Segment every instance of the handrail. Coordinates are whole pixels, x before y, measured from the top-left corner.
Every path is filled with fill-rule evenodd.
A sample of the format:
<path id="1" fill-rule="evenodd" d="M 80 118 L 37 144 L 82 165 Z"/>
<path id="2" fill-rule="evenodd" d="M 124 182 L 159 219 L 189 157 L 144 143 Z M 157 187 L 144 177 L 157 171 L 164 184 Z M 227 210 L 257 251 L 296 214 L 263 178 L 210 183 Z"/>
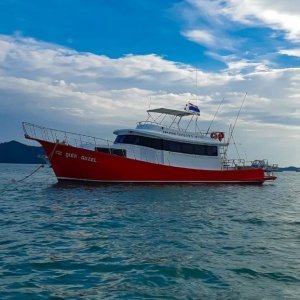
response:
<path id="1" fill-rule="evenodd" d="M 104 144 L 99 144 L 105 142 L 105 144 L 109 149 L 113 143 L 113 142 L 109 140 L 83 134 L 49 128 L 34 124 L 26 122 L 22 122 L 23 130 L 26 138 L 36 139 L 55 143 L 57 142 L 74 146 L 78 148 L 82 148 L 92 145 L 96 147 Z"/>
<path id="2" fill-rule="evenodd" d="M 264 170 L 267 175 L 271 174 L 278 169 L 278 165 L 276 164 L 270 164 L 269 165 L 268 160 L 264 159 L 260 160 L 247 161 L 243 159 L 223 159 L 222 162 L 222 168 L 225 169 L 230 169 L 249 168 L 260 168 Z"/>
<path id="3" fill-rule="evenodd" d="M 182 132 L 187 134 L 191 134 L 199 136 L 210 136 L 212 132 L 213 133 L 219 132 L 220 133 L 226 133 L 223 131 L 209 131 L 207 132 L 202 130 L 196 131 L 188 131 L 184 129 L 179 127 L 173 126 L 172 127 L 163 125 L 156 122 L 150 121 L 140 121 L 136 123 L 138 124 L 136 125 L 147 125 L 147 124 L 151 125 L 155 125 L 163 129 L 168 130 L 172 130 L 176 132 Z"/>

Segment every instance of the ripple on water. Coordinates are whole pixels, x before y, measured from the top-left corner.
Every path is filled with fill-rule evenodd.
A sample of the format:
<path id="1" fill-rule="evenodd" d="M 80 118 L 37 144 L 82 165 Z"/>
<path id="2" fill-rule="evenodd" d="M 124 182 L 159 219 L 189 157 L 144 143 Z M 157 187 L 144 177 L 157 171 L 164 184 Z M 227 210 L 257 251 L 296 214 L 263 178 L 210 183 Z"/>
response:
<path id="1" fill-rule="evenodd" d="M 273 185 L 256 186 L 204 185 L 155 185 L 151 186 L 119 185 L 85 186 L 56 184 L 51 170 L 45 168 L 26 182 L 7 185 L 10 178 L 21 178 L 32 171 L 36 166 L 0 165 L 0 189 L 6 188 L 0 199 L 0 299 L 179 299 L 298 299 L 300 293 L 299 226 L 300 203 L 299 199 L 300 173 L 279 174 L 279 180 Z"/>

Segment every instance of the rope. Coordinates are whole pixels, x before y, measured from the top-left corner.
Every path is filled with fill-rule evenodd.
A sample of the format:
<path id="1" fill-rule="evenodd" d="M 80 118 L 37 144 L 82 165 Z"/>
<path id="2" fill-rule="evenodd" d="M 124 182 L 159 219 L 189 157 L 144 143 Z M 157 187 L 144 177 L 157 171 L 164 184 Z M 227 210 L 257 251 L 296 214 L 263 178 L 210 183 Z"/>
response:
<path id="1" fill-rule="evenodd" d="M 49 158 L 50 164 L 53 157 L 54 153 L 59 142 L 57 141 L 54 147 L 53 148 L 52 152 L 50 153 Z"/>
<path id="2" fill-rule="evenodd" d="M 16 183 L 18 183 L 24 181 L 33 175 L 39 170 L 42 168 L 44 168 L 44 164 L 42 164 L 39 166 L 33 171 L 28 175 L 27 175 L 23 178 L 19 180 L 14 180 L 13 178 L 11 183 L 6 185 L 2 192 L 5 192 L 11 184 Z M 51 152 L 49 156 L 49 160 L 51 164 L 51 161 L 57 146 L 59 142 L 56 142 L 55 146 L 54 146 L 52 151 Z"/>
<path id="3" fill-rule="evenodd" d="M 35 170 L 28 175 L 27 175 L 23 178 L 19 180 L 12 179 L 11 183 L 7 184 L 2 191 L 3 192 L 7 191 L 8 188 L 13 184 L 21 182 L 25 180 L 33 175 L 40 169 L 44 167 L 44 164 L 43 164 L 39 166 L 35 169 Z"/>
<path id="4" fill-rule="evenodd" d="M 42 164 L 39 166 L 28 175 L 27 174 L 24 178 L 17 180 L 13 179 L 12 178 L 11 183 L 7 184 L 1 192 L 2 193 L 4 192 L 14 183 L 22 182 L 23 181 L 30 177 L 38 171 L 39 169 L 44 168 L 44 166 L 46 165 Z M 59 143 L 60 142 L 56 142 L 49 156 L 49 158 L 50 164 L 52 159 L 56 148 Z"/>
<path id="5" fill-rule="evenodd" d="M 21 182 L 32 176 L 34 174 L 40 169 L 44 167 L 44 164 L 41 165 L 31 173 L 23 178 L 19 180 L 15 181 L 17 182 Z"/>

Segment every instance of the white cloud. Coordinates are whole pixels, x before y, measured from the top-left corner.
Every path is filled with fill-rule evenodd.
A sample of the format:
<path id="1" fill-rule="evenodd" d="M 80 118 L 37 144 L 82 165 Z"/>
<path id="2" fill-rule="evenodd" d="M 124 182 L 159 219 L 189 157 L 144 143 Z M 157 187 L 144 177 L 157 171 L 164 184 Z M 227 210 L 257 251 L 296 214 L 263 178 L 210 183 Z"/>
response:
<path id="1" fill-rule="evenodd" d="M 283 30 L 286 34 L 286 38 L 290 40 L 300 42 L 300 25 L 299 21 L 300 15 L 300 6 L 298 0 L 290 0 L 288 4 L 282 1 L 264 0 L 244 0 L 242 1 L 232 0 L 228 2 L 228 6 L 224 10 L 225 13 L 229 15 L 235 20 L 247 23 L 247 22 L 254 23 L 260 22 L 261 24 L 271 28 L 275 30 Z M 293 7 L 295 9 L 290 9 Z"/>
<path id="2" fill-rule="evenodd" d="M 280 0 L 201 0 L 187 0 L 187 2 L 198 10 L 200 14 L 212 17 L 217 20 L 224 18 L 250 26 L 264 26 L 275 30 L 279 30 L 284 32 L 287 39 L 294 42 L 300 42 L 300 9 L 299 0 L 290 0 L 287 2 Z"/>
<path id="3" fill-rule="evenodd" d="M 268 62 L 267 61 L 257 62 L 252 62 L 248 60 L 244 59 L 239 60 L 237 59 L 233 59 L 235 60 L 228 59 L 228 61 L 225 57 L 224 61 L 227 65 L 230 72 L 241 73 L 241 72 L 245 73 L 250 73 L 256 71 L 260 72 L 269 70 Z"/>
<path id="4" fill-rule="evenodd" d="M 230 50 L 234 50 L 232 43 L 229 39 L 223 36 L 221 38 L 221 33 L 215 30 L 209 31 L 210 30 L 196 29 L 192 29 L 190 30 L 186 30 L 181 32 L 182 36 L 183 36 L 187 39 L 198 44 L 205 46 L 208 48 L 221 49 Z"/>
<path id="5" fill-rule="evenodd" d="M 299 132 L 300 124 L 299 118 L 300 68 L 281 69 L 263 68 L 264 62 L 252 62 L 231 57 L 226 60 L 228 68 L 218 72 L 206 72 L 198 69 L 198 88 L 195 84 L 195 69 L 191 66 L 169 61 L 157 55 L 130 55 L 116 59 L 90 53 L 83 53 L 58 46 L 19 37 L 0 36 L 0 114 L 10 116 L 11 122 L 36 121 L 53 126 L 62 122 L 79 125 L 84 124 L 83 131 L 98 125 L 97 130 L 88 134 L 99 135 L 99 128 L 104 125 L 115 126 L 134 126 L 135 122 L 144 119 L 146 110 L 150 102 L 152 107 L 171 107 L 181 109 L 192 94 L 197 94 L 202 113 L 202 128 L 206 129 L 208 122 L 212 117 L 220 100 L 224 96 L 225 100 L 215 123 L 226 129 L 233 122 L 244 94 L 248 92 L 245 108 L 242 113 L 236 135 L 239 136 L 239 128 L 256 133 L 256 137 L 250 135 L 250 139 L 240 136 L 241 140 L 253 145 L 253 152 L 258 153 L 259 144 L 267 135 L 273 144 L 281 143 L 272 133 L 275 129 L 289 139 L 291 153 L 285 158 L 274 148 L 275 153 L 285 162 L 292 159 L 300 161 L 298 151 L 291 151 L 300 143 L 293 138 Z"/>
<path id="6" fill-rule="evenodd" d="M 300 48 L 296 48 L 298 49 L 288 49 L 280 50 L 279 53 L 282 54 L 289 56 L 300 57 Z"/>
<path id="7" fill-rule="evenodd" d="M 212 34 L 207 31 L 198 29 L 193 29 L 195 30 L 189 30 L 182 32 L 182 35 L 186 37 L 189 40 L 197 43 L 206 45 L 211 46 L 215 46 L 216 42 L 215 38 Z"/>

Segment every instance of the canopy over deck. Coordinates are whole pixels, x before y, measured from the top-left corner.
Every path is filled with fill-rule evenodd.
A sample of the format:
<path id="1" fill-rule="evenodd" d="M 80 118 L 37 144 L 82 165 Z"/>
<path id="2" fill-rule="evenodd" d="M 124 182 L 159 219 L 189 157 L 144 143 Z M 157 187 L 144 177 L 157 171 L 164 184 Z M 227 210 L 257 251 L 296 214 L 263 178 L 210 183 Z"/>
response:
<path id="1" fill-rule="evenodd" d="M 185 116 L 195 115 L 195 113 L 186 111 L 182 111 L 178 110 L 163 108 L 159 108 L 155 109 L 147 110 L 148 113 L 158 113 L 170 115 L 182 117 Z"/>

